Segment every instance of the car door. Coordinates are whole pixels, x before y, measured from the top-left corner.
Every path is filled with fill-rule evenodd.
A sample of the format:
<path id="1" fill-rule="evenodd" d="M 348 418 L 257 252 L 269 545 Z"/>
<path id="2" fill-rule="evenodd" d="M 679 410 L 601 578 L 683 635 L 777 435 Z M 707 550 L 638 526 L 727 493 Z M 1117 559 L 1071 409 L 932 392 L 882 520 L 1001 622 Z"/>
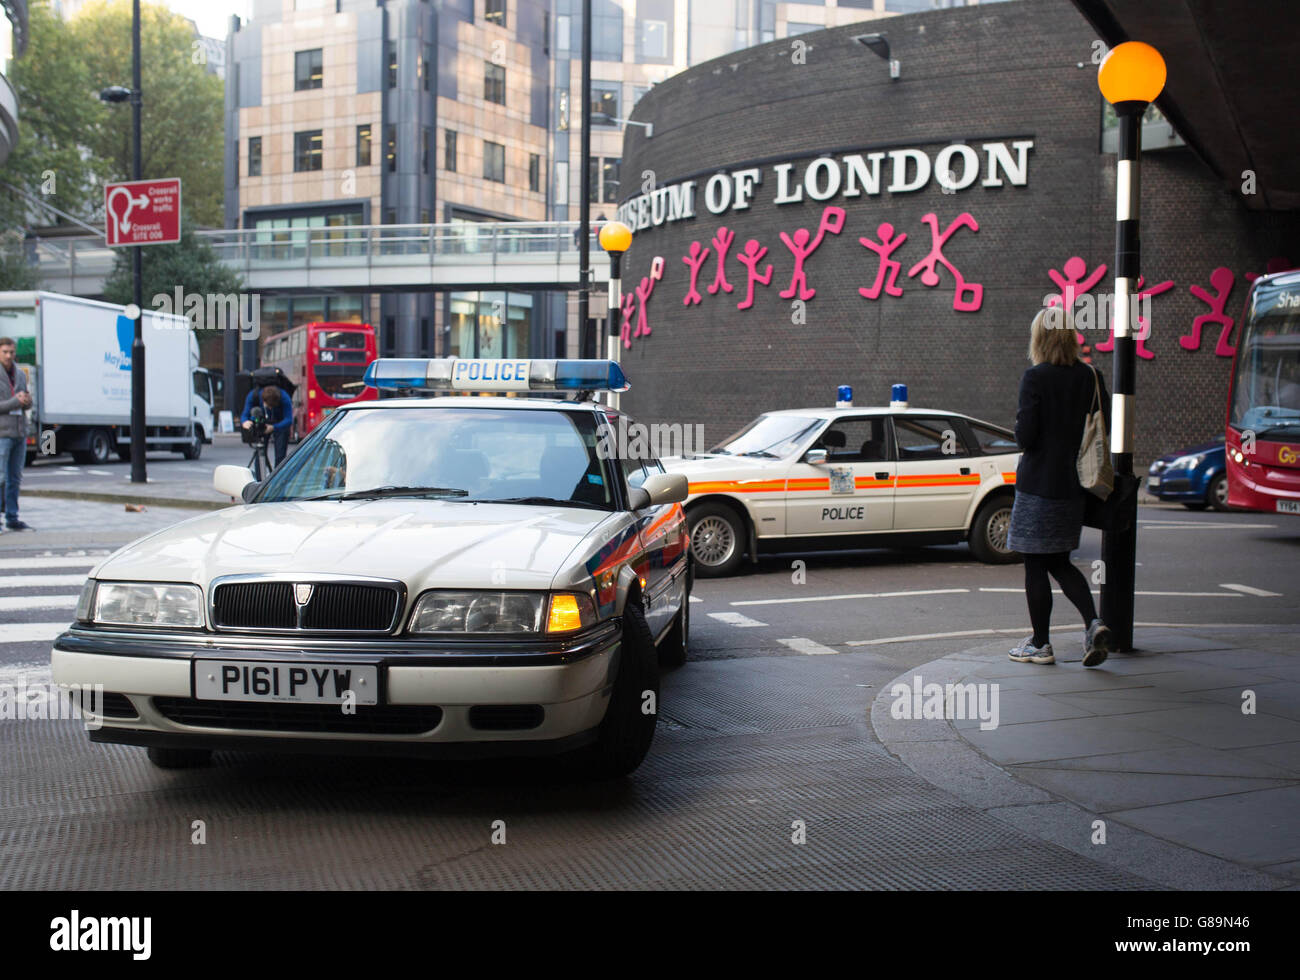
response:
<path id="1" fill-rule="evenodd" d="M 642 595 L 648 625 L 656 638 L 668 627 L 686 599 L 686 557 L 689 540 L 683 511 L 680 505 L 674 503 L 648 507 L 634 513 L 644 558 L 636 570 L 645 580 Z M 640 488 L 650 474 L 664 473 L 663 467 L 657 459 L 648 458 L 640 461 L 624 459 L 621 463 L 628 489 Z"/>
<path id="2" fill-rule="evenodd" d="M 786 520 L 788 535 L 856 534 L 890 530 L 894 519 L 894 479 L 897 465 L 892 458 L 888 417 L 881 415 L 837 417 L 821 434 L 811 448 L 826 450 L 828 459 L 822 464 L 807 463 L 807 454 L 792 466 L 787 477 Z"/>
<path id="3" fill-rule="evenodd" d="M 963 528 L 972 497 L 981 483 L 979 468 L 963 437 L 963 427 L 957 419 L 943 415 L 900 413 L 893 416 L 893 428 L 897 457 L 897 474 L 894 492 L 894 529 L 899 530 L 946 530 Z"/>

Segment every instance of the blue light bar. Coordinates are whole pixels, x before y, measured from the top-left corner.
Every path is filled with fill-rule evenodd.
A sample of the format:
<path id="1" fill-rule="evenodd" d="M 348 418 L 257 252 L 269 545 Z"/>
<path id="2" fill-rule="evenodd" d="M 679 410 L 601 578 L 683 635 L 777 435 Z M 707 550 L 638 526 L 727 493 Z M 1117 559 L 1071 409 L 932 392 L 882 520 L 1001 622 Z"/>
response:
<path id="1" fill-rule="evenodd" d="M 611 360 L 552 360 L 473 358 L 381 358 L 370 363 L 363 376 L 363 384 L 375 388 L 474 391 L 484 392 L 605 390 L 622 393 L 630 387 L 618 363 Z"/>

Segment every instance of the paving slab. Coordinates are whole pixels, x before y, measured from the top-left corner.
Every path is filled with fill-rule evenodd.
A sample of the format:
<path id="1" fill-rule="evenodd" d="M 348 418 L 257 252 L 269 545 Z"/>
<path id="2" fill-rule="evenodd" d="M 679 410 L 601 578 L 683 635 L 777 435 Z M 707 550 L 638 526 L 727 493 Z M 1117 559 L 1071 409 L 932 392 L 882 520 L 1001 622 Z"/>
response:
<path id="1" fill-rule="evenodd" d="M 1194 848 L 1239 862 L 1262 865 L 1295 861 L 1300 852 L 1300 784 L 1137 809 L 1115 811 L 1113 815 L 1127 824 L 1168 837 L 1174 837 Z"/>

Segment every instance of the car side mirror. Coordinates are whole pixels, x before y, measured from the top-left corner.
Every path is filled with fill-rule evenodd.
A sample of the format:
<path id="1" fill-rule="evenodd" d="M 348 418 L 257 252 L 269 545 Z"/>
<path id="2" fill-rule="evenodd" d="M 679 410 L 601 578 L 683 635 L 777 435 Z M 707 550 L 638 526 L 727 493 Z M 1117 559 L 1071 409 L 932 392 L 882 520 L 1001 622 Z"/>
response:
<path id="1" fill-rule="evenodd" d="M 629 496 L 629 506 L 631 510 L 639 510 L 645 507 L 684 502 L 689 494 L 689 484 L 686 475 L 678 473 L 668 474 L 650 474 L 640 488 L 633 488 Z"/>
<path id="2" fill-rule="evenodd" d="M 825 449 L 810 449 L 805 456 L 805 461 L 810 464 L 815 465 L 822 465 L 826 463 L 828 459 L 828 451 Z"/>
<path id="3" fill-rule="evenodd" d="M 249 468 L 235 465 L 220 465 L 215 468 L 213 478 L 213 486 L 216 491 L 226 496 L 243 499 L 247 503 L 250 495 L 248 491 L 255 493 L 259 485 L 255 480 L 252 472 Z"/>

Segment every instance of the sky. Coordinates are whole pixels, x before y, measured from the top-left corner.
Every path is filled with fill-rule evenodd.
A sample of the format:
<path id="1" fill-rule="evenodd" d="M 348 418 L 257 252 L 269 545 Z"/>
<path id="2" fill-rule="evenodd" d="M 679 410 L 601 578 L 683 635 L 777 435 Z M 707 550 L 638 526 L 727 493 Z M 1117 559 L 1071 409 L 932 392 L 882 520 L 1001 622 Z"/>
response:
<path id="1" fill-rule="evenodd" d="M 248 18 L 251 5 L 249 0 L 161 0 L 169 9 L 196 22 L 202 35 L 224 39 L 228 31 L 229 19 L 232 14 Z"/>

